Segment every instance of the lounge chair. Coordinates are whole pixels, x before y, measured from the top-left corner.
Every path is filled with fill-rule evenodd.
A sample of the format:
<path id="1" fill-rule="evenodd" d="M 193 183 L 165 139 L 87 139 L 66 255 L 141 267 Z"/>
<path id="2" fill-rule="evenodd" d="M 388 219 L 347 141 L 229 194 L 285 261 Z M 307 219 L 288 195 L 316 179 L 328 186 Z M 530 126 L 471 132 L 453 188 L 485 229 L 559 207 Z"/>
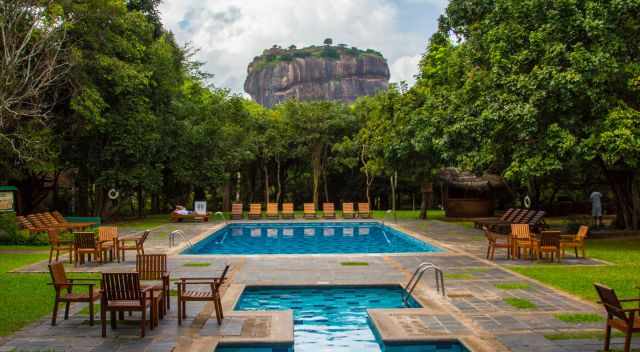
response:
<path id="1" fill-rule="evenodd" d="M 294 211 L 294 207 L 293 203 L 283 203 L 282 206 L 282 211 L 281 215 L 283 219 L 293 219 L 295 216 Z"/>
<path id="2" fill-rule="evenodd" d="M 580 250 L 583 258 L 586 258 L 585 247 L 585 239 L 587 236 L 589 231 L 589 227 L 583 225 L 579 229 L 577 234 L 573 235 L 567 236 L 560 241 L 560 246 L 561 256 L 564 257 L 566 249 L 574 248 L 576 258 L 578 258 L 578 250 Z"/>
<path id="3" fill-rule="evenodd" d="M 32 234 L 43 232 L 47 232 L 50 228 L 44 227 L 39 227 L 30 222 L 25 216 L 16 216 L 16 221 L 17 219 L 18 224 L 21 228 L 26 229 Z"/>
<path id="4" fill-rule="evenodd" d="M 365 202 L 363 203 L 358 203 L 358 213 L 357 213 L 359 218 L 367 218 L 365 219 L 371 218 L 371 214 L 369 206 L 369 204 Z"/>
<path id="5" fill-rule="evenodd" d="M 304 203 L 304 208 L 303 218 L 308 219 L 313 219 L 317 218 L 316 210 L 315 205 L 314 203 Z"/>
<path id="6" fill-rule="evenodd" d="M 625 309 L 621 303 L 640 302 L 640 298 L 626 299 L 619 299 L 613 289 L 598 283 L 593 284 L 600 298 L 600 302 L 604 307 L 607 313 L 607 318 L 604 343 L 604 351 L 609 351 L 611 334 L 611 329 L 614 328 L 623 332 L 625 336 L 624 352 L 630 352 L 632 334 L 640 331 L 640 319 L 637 317 L 640 312 L 640 308 L 631 308 Z"/>
<path id="7" fill-rule="evenodd" d="M 352 203 L 343 203 L 342 206 L 342 217 L 345 219 L 349 218 L 353 219 L 355 217 L 354 208 L 354 204 Z"/>
<path id="8" fill-rule="evenodd" d="M 500 235 L 489 230 L 488 227 L 484 226 L 483 229 L 486 238 L 488 242 L 488 246 L 487 251 L 486 258 L 490 260 L 494 259 L 496 247 L 497 248 L 507 249 L 507 259 L 510 259 L 512 245 L 511 242 L 511 237 L 509 236 Z"/>
<path id="9" fill-rule="evenodd" d="M 278 207 L 278 203 L 268 203 L 267 205 L 266 216 L 267 218 L 272 219 L 278 219 L 279 217 Z"/>
<path id="10" fill-rule="evenodd" d="M 200 213 L 192 212 L 188 214 L 180 214 L 176 212 L 176 210 L 175 209 L 172 213 L 171 211 L 170 218 L 171 222 L 182 222 L 186 220 L 187 221 L 197 221 L 208 222 L 210 213 L 198 214 Z"/>
<path id="11" fill-rule="evenodd" d="M 243 204 L 241 203 L 233 203 L 232 205 L 232 209 L 231 216 L 232 220 L 239 220 L 243 219 Z"/>
<path id="12" fill-rule="evenodd" d="M 334 219 L 336 218 L 335 209 L 334 203 L 323 203 L 323 218 L 328 219 Z"/>
<path id="13" fill-rule="evenodd" d="M 475 221 L 474 223 L 474 227 L 477 228 L 481 229 L 484 227 L 489 227 L 496 224 L 507 222 L 510 217 L 516 209 L 512 208 L 509 208 L 501 217 L 497 218 L 480 219 Z"/>
<path id="14" fill-rule="evenodd" d="M 260 219 L 262 216 L 262 208 L 260 203 L 252 203 L 251 202 L 249 211 L 248 216 L 249 219 Z"/>
<path id="15" fill-rule="evenodd" d="M 92 222 L 68 222 L 61 213 L 57 211 L 54 211 L 49 214 L 58 222 L 59 226 L 60 225 L 71 230 L 77 229 L 81 230 L 86 229 L 92 227 L 96 225 L 96 223 Z"/>
<path id="16" fill-rule="evenodd" d="M 94 322 L 94 301 L 101 299 L 101 293 L 98 284 L 99 280 L 86 278 L 72 279 L 67 277 L 63 263 L 57 261 L 49 265 L 49 270 L 52 280 L 51 284 L 55 290 L 55 301 L 52 316 L 51 325 L 56 325 L 59 303 L 65 303 L 65 313 L 64 318 L 66 321 L 69 317 L 70 303 L 88 303 L 89 307 L 89 325 L 92 326 Z M 73 292 L 74 287 L 81 287 L 86 288 L 86 292 Z"/>

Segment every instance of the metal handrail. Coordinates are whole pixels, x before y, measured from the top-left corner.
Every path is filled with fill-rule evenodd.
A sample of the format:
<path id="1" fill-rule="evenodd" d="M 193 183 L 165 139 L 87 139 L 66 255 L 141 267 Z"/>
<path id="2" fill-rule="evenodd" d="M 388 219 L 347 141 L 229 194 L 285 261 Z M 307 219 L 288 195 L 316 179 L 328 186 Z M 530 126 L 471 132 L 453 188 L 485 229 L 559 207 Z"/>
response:
<path id="1" fill-rule="evenodd" d="M 193 247 L 193 245 L 190 240 L 187 240 L 185 235 L 183 231 L 181 230 L 173 230 L 169 235 L 169 246 L 170 248 L 174 246 L 175 246 L 175 237 L 177 236 L 181 237 L 182 241 L 187 243 L 187 244 L 189 248 Z"/>
<path id="2" fill-rule="evenodd" d="M 405 287 L 405 293 L 403 298 L 403 302 L 407 305 L 408 300 L 412 293 L 415 289 L 420 280 L 426 271 L 433 270 L 435 274 L 436 291 L 444 296 L 446 295 L 445 288 L 444 280 L 444 276 L 442 271 L 439 267 L 432 263 L 422 262 L 417 268 L 414 273 Z"/>

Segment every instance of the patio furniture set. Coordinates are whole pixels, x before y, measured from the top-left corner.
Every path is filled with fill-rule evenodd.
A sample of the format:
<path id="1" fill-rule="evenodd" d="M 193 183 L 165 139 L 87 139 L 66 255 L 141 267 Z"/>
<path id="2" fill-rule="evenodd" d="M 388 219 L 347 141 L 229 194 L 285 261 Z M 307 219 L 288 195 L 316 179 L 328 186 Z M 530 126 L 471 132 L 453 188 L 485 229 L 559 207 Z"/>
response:
<path id="1" fill-rule="evenodd" d="M 357 211 L 354 210 L 354 203 L 342 203 L 342 217 L 346 219 L 353 219 L 357 217 L 363 219 L 367 219 L 371 218 L 371 211 L 368 203 L 364 202 L 362 203 L 357 203 Z M 278 208 L 278 203 L 267 203 L 265 216 L 269 219 L 291 219 L 295 218 L 293 203 L 283 203 L 281 211 Z M 248 219 L 252 220 L 261 219 L 263 216 L 262 210 L 263 208 L 261 203 L 251 203 L 249 207 L 249 211 L 247 215 Z M 335 203 L 325 202 L 322 209 L 322 217 L 325 219 L 336 219 Z M 303 208 L 303 219 L 316 219 L 318 216 L 314 203 L 304 203 Z M 234 203 L 232 206 L 232 212 L 231 217 L 235 220 L 239 220 L 244 218 L 243 203 Z"/>

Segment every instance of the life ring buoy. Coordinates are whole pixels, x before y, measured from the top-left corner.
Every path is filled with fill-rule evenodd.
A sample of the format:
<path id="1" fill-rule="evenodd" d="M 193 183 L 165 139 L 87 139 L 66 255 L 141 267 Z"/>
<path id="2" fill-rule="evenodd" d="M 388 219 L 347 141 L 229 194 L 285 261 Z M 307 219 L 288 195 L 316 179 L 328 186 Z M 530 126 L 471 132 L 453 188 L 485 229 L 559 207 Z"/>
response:
<path id="1" fill-rule="evenodd" d="M 529 209 L 531 206 L 531 200 L 529 196 L 528 195 L 524 197 L 523 203 L 525 207 L 525 208 Z"/>
<path id="2" fill-rule="evenodd" d="M 113 188 L 108 191 L 108 195 L 109 199 L 114 200 L 116 200 L 119 196 L 119 192 L 114 188 Z"/>

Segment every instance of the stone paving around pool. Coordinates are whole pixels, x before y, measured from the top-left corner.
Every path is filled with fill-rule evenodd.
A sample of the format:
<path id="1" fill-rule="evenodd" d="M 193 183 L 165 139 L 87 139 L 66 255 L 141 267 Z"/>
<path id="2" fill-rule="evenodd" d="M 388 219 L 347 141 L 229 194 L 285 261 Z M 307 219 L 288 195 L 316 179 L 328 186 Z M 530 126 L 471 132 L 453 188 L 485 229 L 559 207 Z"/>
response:
<path id="1" fill-rule="evenodd" d="M 180 256 L 168 247 L 168 233 L 175 229 L 182 229 L 187 240 L 201 237 L 219 227 L 220 223 L 190 224 L 169 224 L 154 228 L 145 249 L 146 253 L 169 253 L 169 268 L 172 279 L 193 276 L 216 276 L 227 263 L 233 268 L 223 299 L 226 316 L 222 326 L 218 327 L 210 304 L 187 303 L 189 318 L 178 328 L 174 301 L 167 317 L 143 339 L 139 338 L 135 313 L 115 331 L 108 327 L 108 338 L 100 337 L 99 321 L 91 328 L 82 305 L 73 306 L 70 319 L 65 322 L 60 315 L 58 326 L 51 327 L 49 315 L 0 341 L 0 351 L 212 351 L 220 341 L 286 341 L 291 322 L 291 312 L 236 312 L 231 309 L 245 285 L 373 284 L 406 283 L 417 266 L 423 262 L 433 262 L 444 271 L 447 297 L 436 294 L 432 273 L 426 275 L 413 295 L 423 303 L 424 309 L 371 310 L 370 314 L 381 331 L 381 335 L 391 340 L 457 337 L 475 351 L 600 351 L 603 343 L 597 339 L 547 339 L 545 335 L 561 333 L 602 332 L 604 323 L 572 324 L 560 321 L 555 316 L 560 313 L 602 313 L 602 308 L 545 286 L 508 270 L 510 264 L 525 264 L 529 261 L 508 261 L 496 252 L 496 263 L 485 260 L 486 243 L 481 231 L 441 221 L 400 221 L 398 226 L 415 236 L 447 249 L 445 253 L 386 255 L 252 256 Z M 90 264 L 77 267 L 67 265 L 68 270 L 74 272 L 135 271 L 134 255 L 129 254 L 125 263 Z M 595 260 L 565 259 L 563 263 L 573 265 L 606 265 Z M 17 270 L 23 272 L 47 272 L 46 261 Z M 509 304 L 509 299 L 525 300 L 535 306 L 527 309 L 519 309 Z M 367 262 L 367 266 L 343 266 L 342 262 Z M 621 348 L 622 340 L 615 337 L 612 348 Z M 640 341 L 636 339 L 635 346 L 640 348 Z M 126 233 L 135 233 L 126 229 L 120 230 Z M 500 284 L 509 284 L 505 290 Z"/>

